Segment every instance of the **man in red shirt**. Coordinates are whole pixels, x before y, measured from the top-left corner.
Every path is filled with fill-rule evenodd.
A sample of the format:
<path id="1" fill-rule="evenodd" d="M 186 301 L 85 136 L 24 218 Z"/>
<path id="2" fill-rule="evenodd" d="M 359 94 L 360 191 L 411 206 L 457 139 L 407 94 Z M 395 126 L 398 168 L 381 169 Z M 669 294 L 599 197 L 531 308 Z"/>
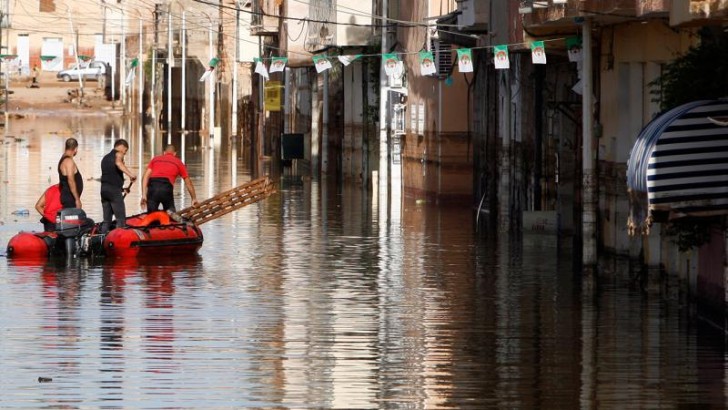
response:
<path id="1" fill-rule="evenodd" d="M 60 187 L 58 183 L 47 188 L 35 204 L 35 209 L 40 213 L 42 217 L 40 221 L 44 226 L 44 231 L 48 232 L 55 231 L 56 215 L 62 208 Z"/>
<path id="2" fill-rule="evenodd" d="M 153 158 L 150 162 L 143 176 L 142 183 L 142 191 L 141 206 L 147 206 L 147 212 L 156 211 L 161 203 L 162 209 L 167 210 L 176 211 L 173 195 L 173 186 L 178 176 L 184 180 L 185 186 L 191 197 L 193 206 L 198 204 L 194 187 L 188 175 L 186 167 L 182 161 L 176 157 L 176 148 L 171 144 L 166 146 L 164 153 Z"/>

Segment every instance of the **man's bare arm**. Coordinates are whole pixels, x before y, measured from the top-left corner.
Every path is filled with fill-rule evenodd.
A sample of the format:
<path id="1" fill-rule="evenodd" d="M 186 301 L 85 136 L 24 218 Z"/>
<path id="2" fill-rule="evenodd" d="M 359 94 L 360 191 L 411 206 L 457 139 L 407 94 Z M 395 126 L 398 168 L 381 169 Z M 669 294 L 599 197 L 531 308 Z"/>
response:
<path id="1" fill-rule="evenodd" d="M 151 173 L 151 169 L 147 168 L 144 173 L 143 175 L 142 182 L 142 191 L 141 206 L 146 206 L 147 200 L 147 198 L 148 184 Z"/>
<path id="2" fill-rule="evenodd" d="M 38 200 L 35 205 L 35 209 L 38 211 L 41 216 L 44 216 L 44 209 L 46 204 L 45 193 L 45 191 L 40 197 Z"/>
<path id="3" fill-rule="evenodd" d="M 197 200 L 196 195 L 195 189 L 190 178 L 186 177 L 185 179 L 184 177 L 185 186 L 191 197 L 193 206 L 197 206 L 199 204 Z"/>
<path id="4" fill-rule="evenodd" d="M 131 171 L 126 166 L 123 160 L 124 155 L 117 151 L 115 157 L 115 164 L 119 170 L 120 170 L 124 173 L 129 176 L 129 178 L 133 181 L 137 179 L 137 176 Z"/>

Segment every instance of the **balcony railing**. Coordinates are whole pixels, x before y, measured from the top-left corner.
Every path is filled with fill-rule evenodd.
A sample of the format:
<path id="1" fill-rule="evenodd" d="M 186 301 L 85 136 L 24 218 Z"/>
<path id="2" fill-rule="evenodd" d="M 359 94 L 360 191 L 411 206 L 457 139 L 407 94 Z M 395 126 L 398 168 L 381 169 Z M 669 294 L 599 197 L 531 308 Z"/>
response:
<path id="1" fill-rule="evenodd" d="M 253 13 L 251 19 L 250 34 L 256 36 L 264 36 L 277 34 L 279 30 L 279 8 L 275 1 L 269 0 L 254 0 L 252 4 L 252 9 Z"/>

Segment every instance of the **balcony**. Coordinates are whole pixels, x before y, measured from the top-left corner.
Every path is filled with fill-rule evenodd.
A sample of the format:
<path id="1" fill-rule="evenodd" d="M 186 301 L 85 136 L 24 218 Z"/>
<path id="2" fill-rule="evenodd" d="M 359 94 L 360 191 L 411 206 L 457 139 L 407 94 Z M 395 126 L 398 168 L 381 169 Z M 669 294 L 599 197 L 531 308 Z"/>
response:
<path id="1" fill-rule="evenodd" d="M 672 0 L 672 9 L 670 15 L 670 24 L 676 26 L 694 26 L 710 24 L 724 24 L 728 14 L 728 6 L 725 1 L 717 0 Z"/>
<path id="2" fill-rule="evenodd" d="M 279 31 L 280 12 L 281 0 L 254 0 L 252 3 L 252 12 L 250 30 L 250 36 L 268 36 L 277 35 Z"/>
<path id="3" fill-rule="evenodd" d="M 524 26 L 528 31 L 541 35 L 546 35 L 563 30 L 571 29 L 577 25 L 577 17 L 590 16 L 597 24 L 615 24 L 633 19 L 641 15 L 660 13 L 667 14 L 668 0 L 567 0 L 563 2 L 551 0 L 522 1 L 520 11 L 524 16 Z"/>

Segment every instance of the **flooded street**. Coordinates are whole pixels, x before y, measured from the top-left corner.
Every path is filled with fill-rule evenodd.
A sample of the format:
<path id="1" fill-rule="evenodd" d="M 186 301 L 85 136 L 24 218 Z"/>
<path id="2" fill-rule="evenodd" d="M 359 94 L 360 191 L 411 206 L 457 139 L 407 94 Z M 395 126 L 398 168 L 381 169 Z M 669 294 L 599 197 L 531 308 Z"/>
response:
<path id="1" fill-rule="evenodd" d="M 387 210 L 361 188 L 287 174 L 278 180 L 278 194 L 201 226 L 206 241 L 196 256 L 154 261 L 66 260 L 26 265 L 0 257 L 0 407 L 49 408 L 553 408 L 678 408 L 689 406 L 725 408 L 728 385 L 723 335 L 687 318 L 687 307 L 618 281 L 602 284 L 593 292 L 583 291 L 569 251 L 552 236 L 526 236 L 518 241 L 487 242 L 474 232 L 473 213 L 469 208 L 439 208 L 411 200 Z M 32 118 L 15 122 L 0 151 L 0 242 L 2 249 L 18 230 L 42 229 L 33 205 L 46 186 L 58 180 L 56 168 L 65 138 L 75 135 L 81 145 L 77 159 L 85 184 L 82 200 L 89 217 L 101 221 L 99 161 L 120 135 L 129 139 L 132 147 L 125 160 L 136 172 L 150 160 L 148 142 L 140 156 L 138 138 L 100 117 L 89 116 L 72 119 Z M 190 136 L 184 155 L 200 199 L 253 179 L 243 155 L 224 145 L 212 151 L 198 146 Z M 139 212 L 140 190 L 136 183 L 126 201 L 128 215 Z M 179 182 L 174 189 L 179 209 L 191 203 Z"/>

